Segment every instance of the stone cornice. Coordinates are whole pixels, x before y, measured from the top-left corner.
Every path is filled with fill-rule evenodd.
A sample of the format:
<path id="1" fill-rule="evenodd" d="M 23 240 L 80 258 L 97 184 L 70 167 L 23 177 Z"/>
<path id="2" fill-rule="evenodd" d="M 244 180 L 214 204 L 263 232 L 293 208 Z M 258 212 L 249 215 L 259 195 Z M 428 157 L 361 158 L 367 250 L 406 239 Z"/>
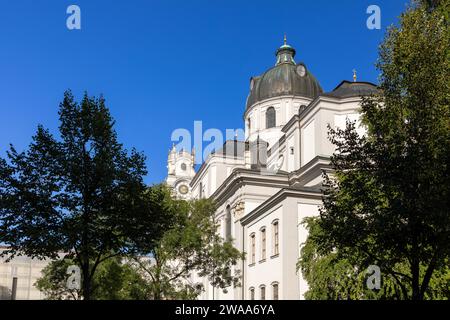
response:
<path id="1" fill-rule="evenodd" d="M 257 218 L 262 214 L 266 212 L 275 206 L 288 197 L 298 197 L 313 199 L 317 200 L 321 200 L 321 192 L 317 190 L 313 190 L 308 188 L 283 188 L 278 192 L 249 213 L 240 220 L 241 224 L 244 226 L 255 220 Z"/>
<path id="2" fill-rule="evenodd" d="M 237 156 L 229 157 L 225 157 L 220 155 L 214 154 L 212 154 L 202 163 L 199 169 L 196 173 L 192 179 L 189 186 L 193 187 L 197 181 L 201 178 L 209 165 L 212 164 L 219 162 L 220 163 L 226 163 L 226 159 L 240 160 L 244 160 L 244 157 Z M 223 159 L 221 160 L 215 161 L 215 159 Z M 233 164 L 236 165 L 242 165 L 243 167 L 243 164 Z"/>
<path id="3" fill-rule="evenodd" d="M 254 109 L 259 106 L 264 105 L 268 103 L 270 104 L 271 101 L 281 101 L 284 99 L 294 99 L 303 100 L 309 102 L 310 104 L 313 100 L 310 98 L 297 95 L 283 95 L 281 96 L 273 97 L 262 100 L 257 102 L 245 110 L 244 114 L 243 115 L 243 119 L 245 120 L 248 114 Z"/>
<path id="4" fill-rule="evenodd" d="M 274 175 L 262 175 L 260 170 L 255 170 L 239 168 L 234 170 L 231 174 L 211 196 L 217 203 L 219 205 L 220 205 L 233 194 L 234 194 L 237 189 L 244 185 L 259 186 L 264 186 L 277 188 L 281 188 L 289 186 L 288 173 L 284 172 L 279 172 Z"/>
<path id="5" fill-rule="evenodd" d="M 326 156 L 319 156 L 321 155 L 315 157 L 306 164 L 299 169 L 290 173 L 289 174 L 289 179 L 290 185 L 298 184 L 303 185 L 321 174 L 323 170 L 328 171 L 332 170 L 330 163 L 330 158 Z"/>

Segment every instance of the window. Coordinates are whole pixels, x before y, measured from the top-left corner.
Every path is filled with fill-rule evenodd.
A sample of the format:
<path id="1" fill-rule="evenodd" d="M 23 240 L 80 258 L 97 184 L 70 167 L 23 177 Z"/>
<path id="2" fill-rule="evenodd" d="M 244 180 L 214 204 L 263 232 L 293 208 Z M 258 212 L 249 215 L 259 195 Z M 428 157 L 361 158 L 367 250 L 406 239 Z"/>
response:
<path id="1" fill-rule="evenodd" d="M 199 198 L 202 199 L 203 197 L 203 184 L 204 183 L 200 182 L 199 187 Z"/>
<path id="2" fill-rule="evenodd" d="M 266 298 L 266 288 L 263 284 L 260 288 L 260 296 L 261 300 L 265 300 Z"/>
<path id="3" fill-rule="evenodd" d="M 272 294 L 273 300 L 279 300 L 279 284 L 276 282 L 275 281 L 272 285 Z"/>
<path id="4" fill-rule="evenodd" d="M 261 229 L 261 260 L 265 260 L 266 258 L 266 229 L 265 227 Z"/>
<path id="5" fill-rule="evenodd" d="M 250 132 L 251 128 L 251 119 L 248 119 L 248 129 Z"/>
<path id="6" fill-rule="evenodd" d="M 273 255 L 278 255 L 279 253 L 279 224 L 278 220 L 277 220 L 272 223 L 273 239 Z"/>
<path id="7" fill-rule="evenodd" d="M 226 207 L 225 224 L 225 241 L 231 241 L 231 240 L 232 234 L 231 236 L 232 230 L 231 232 L 232 224 L 231 209 L 229 205 Z"/>
<path id="8" fill-rule="evenodd" d="M 255 235 L 254 233 L 250 235 L 250 250 L 251 258 L 250 263 L 253 264 L 255 263 Z"/>
<path id="9" fill-rule="evenodd" d="M 187 167 L 185 163 L 182 163 L 181 165 L 181 169 L 184 171 L 186 171 Z"/>
<path id="10" fill-rule="evenodd" d="M 276 126 L 276 112 L 274 108 L 273 107 L 269 107 L 266 112 L 266 128 L 271 128 Z"/>
<path id="11" fill-rule="evenodd" d="M 305 110 L 307 106 L 305 105 L 301 105 L 299 108 L 299 112 L 298 113 L 300 114 Z"/>
<path id="12" fill-rule="evenodd" d="M 255 300 L 255 290 L 252 286 L 249 290 L 249 299 L 251 300 Z"/>

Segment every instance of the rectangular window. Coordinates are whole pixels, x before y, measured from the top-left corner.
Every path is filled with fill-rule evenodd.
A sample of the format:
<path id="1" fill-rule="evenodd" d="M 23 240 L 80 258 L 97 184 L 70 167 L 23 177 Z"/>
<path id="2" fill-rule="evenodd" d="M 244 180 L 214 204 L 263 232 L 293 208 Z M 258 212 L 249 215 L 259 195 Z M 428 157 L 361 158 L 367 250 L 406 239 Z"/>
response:
<path id="1" fill-rule="evenodd" d="M 275 283 L 272 285 L 273 289 L 273 300 L 279 300 L 279 291 L 278 293 L 279 287 L 277 283 Z"/>
<path id="2" fill-rule="evenodd" d="M 251 264 L 254 264 L 255 262 L 255 234 L 252 234 L 250 237 L 250 245 L 251 261 L 250 259 Z"/>
<path id="3" fill-rule="evenodd" d="M 261 231 L 261 260 L 265 260 L 266 258 L 266 230 L 264 227 Z"/>
<path id="4" fill-rule="evenodd" d="M 255 290 L 256 289 L 252 288 L 250 290 L 250 300 L 255 300 Z"/>
<path id="5" fill-rule="evenodd" d="M 225 223 L 225 241 L 231 241 L 232 237 L 232 219 L 231 210 L 230 206 L 227 206 L 226 210 Z"/>
<path id="6" fill-rule="evenodd" d="M 277 221 L 273 223 L 273 255 L 278 255 L 279 253 L 279 225 L 278 221 Z"/>

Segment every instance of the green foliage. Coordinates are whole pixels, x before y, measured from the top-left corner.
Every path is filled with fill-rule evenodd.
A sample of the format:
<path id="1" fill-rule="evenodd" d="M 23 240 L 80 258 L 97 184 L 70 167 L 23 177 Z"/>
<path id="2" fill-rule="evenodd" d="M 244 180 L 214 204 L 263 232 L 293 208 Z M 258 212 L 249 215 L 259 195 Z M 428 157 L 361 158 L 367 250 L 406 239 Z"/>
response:
<path id="1" fill-rule="evenodd" d="M 420 299 L 436 297 L 432 292 L 439 284 L 430 289 L 432 282 L 447 283 L 440 278 L 435 279 L 436 273 L 443 272 L 448 264 L 450 249 L 449 178 L 450 148 L 450 110 L 449 105 L 450 83 L 450 43 L 448 20 L 444 13 L 449 4 L 449 0 L 414 3 L 401 17 L 400 27 L 391 27 L 380 49 L 380 56 L 377 66 L 381 70 L 380 94 L 363 98 L 361 111 L 363 122 L 368 128 L 367 136 L 359 137 L 352 123 L 348 123 L 345 130 L 330 130 L 331 141 L 337 146 L 337 152 L 331 157 L 331 164 L 335 171 L 334 175 L 324 175 L 324 207 L 321 211 L 319 224 L 323 232 L 316 240 L 326 253 L 335 250 L 352 265 L 358 266 L 361 270 L 368 265 L 378 265 L 401 289 L 401 299 Z"/>
<path id="2" fill-rule="evenodd" d="M 150 247 L 147 251 L 152 257 L 151 261 L 143 262 L 137 259 L 137 263 L 148 276 L 154 299 L 195 299 L 203 289 L 202 284 L 194 281 L 191 275 L 195 273 L 200 276 L 207 277 L 215 287 L 225 288 L 231 285 L 238 285 L 239 275 L 232 276 L 229 269 L 243 257 L 236 248 L 229 242 L 225 242 L 217 233 L 217 225 L 213 219 L 215 211 L 215 206 L 213 202 L 207 199 L 187 201 L 173 199 L 165 186 L 155 186 L 149 189 L 149 194 L 158 193 L 165 199 L 159 203 L 164 203 L 164 208 L 172 217 L 171 222 L 154 246 Z M 151 198 L 159 196 L 153 194 Z"/>
<path id="3" fill-rule="evenodd" d="M 145 280 L 131 264 L 122 262 L 120 258 L 114 257 L 100 264 L 93 278 L 93 289 L 91 298 L 97 300 L 137 300 L 148 299 L 150 294 L 148 286 Z M 75 264 L 71 259 L 60 259 L 52 262 L 43 269 L 42 273 L 42 277 L 38 279 L 35 285 L 39 290 L 45 294 L 47 300 L 79 300 L 82 296 L 82 290 L 68 289 L 66 283 L 68 277 L 67 272 L 68 267 Z"/>
<path id="4" fill-rule="evenodd" d="M 305 218 L 304 222 L 308 230 L 308 237 L 301 250 L 300 258 L 297 266 L 301 271 L 309 286 L 308 290 L 305 294 L 305 298 L 309 300 L 350 300 L 395 299 L 402 299 L 403 295 L 402 290 L 395 279 L 390 274 L 386 274 L 381 269 L 381 285 L 380 289 L 369 290 L 367 286 L 367 281 L 370 274 L 365 269 L 351 261 L 359 261 L 356 257 L 348 258 L 350 251 L 343 255 L 336 250 L 323 250 L 320 240 L 323 235 L 323 231 L 320 226 L 318 218 Z M 430 299 L 450 299 L 450 270 L 448 264 L 435 272 L 430 282 L 429 288 L 425 294 L 425 298 Z M 409 275 L 408 267 L 406 263 L 396 264 L 396 269 Z M 413 294 L 409 290 L 408 294 Z"/>
<path id="5" fill-rule="evenodd" d="M 42 271 L 42 276 L 36 281 L 35 286 L 39 290 L 45 295 L 46 299 L 51 300 L 79 300 L 82 296 L 82 290 L 70 289 L 67 286 L 67 280 L 69 275 L 67 273 L 68 267 L 75 264 L 71 259 L 60 259 L 50 262 Z"/>
<path id="6" fill-rule="evenodd" d="M 145 188 L 142 177 L 146 174 L 144 156 L 134 150 L 128 153 L 117 140 L 114 123 L 103 98 L 92 98 L 85 95 L 80 104 L 75 102 L 71 92 L 66 91 L 59 110 L 59 126 L 60 138 L 57 139 L 40 125 L 27 151 L 18 153 L 12 145 L 5 159 L 0 159 L 0 241 L 10 248 L 3 253 L 11 257 L 18 253 L 33 257 L 57 259 L 60 252 L 64 252 L 81 267 L 83 279 L 83 299 L 90 299 L 92 288 L 93 275 L 101 262 L 115 255 L 127 253 L 137 245 L 143 234 L 148 240 L 156 228 L 148 228 L 148 224 L 142 225 L 142 217 L 149 217 L 143 196 Z M 153 221 L 159 222 L 158 217 L 153 216 Z"/>
<path id="7" fill-rule="evenodd" d="M 103 262 L 100 266 L 99 269 L 94 278 L 94 299 L 99 300 L 147 300 L 151 295 L 151 291 L 145 279 L 133 264 L 120 261 L 121 260 L 116 257 Z"/>

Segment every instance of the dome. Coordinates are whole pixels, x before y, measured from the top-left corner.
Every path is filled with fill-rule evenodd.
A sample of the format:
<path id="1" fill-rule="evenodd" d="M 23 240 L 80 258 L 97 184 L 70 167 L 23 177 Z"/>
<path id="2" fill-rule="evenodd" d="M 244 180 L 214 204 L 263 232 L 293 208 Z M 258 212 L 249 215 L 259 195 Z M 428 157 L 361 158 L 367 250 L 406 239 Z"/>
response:
<path id="1" fill-rule="evenodd" d="M 291 95 L 300 96 L 313 99 L 324 91 L 317 80 L 309 71 L 304 63 L 295 63 L 294 59 L 296 50 L 287 44 L 285 38 L 285 43 L 276 52 L 277 61 L 275 66 L 266 71 L 263 75 L 251 78 L 250 93 L 247 99 L 247 108 L 260 101 L 270 98 L 287 95 Z"/>

